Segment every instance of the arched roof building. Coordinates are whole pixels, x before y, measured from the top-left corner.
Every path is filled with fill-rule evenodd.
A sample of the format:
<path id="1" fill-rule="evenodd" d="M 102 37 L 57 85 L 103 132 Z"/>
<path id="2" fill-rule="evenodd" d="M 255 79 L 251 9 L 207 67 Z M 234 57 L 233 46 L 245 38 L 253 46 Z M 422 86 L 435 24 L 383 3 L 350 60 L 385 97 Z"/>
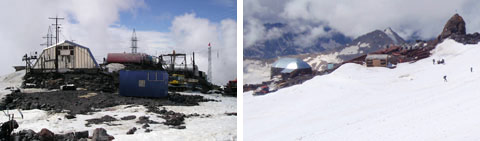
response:
<path id="1" fill-rule="evenodd" d="M 281 58 L 272 64 L 271 69 L 271 76 L 273 79 L 273 76 L 280 75 L 285 78 L 285 77 L 289 77 L 289 78 L 304 74 L 310 74 L 312 73 L 312 69 L 310 65 L 307 63 L 299 59 L 295 58 Z"/>

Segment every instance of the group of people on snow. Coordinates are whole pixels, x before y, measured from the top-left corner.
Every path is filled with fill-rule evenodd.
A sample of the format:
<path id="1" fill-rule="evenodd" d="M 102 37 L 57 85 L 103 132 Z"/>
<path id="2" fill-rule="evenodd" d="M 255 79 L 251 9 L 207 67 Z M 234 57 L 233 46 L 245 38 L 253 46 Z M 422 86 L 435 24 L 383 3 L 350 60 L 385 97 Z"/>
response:
<path id="1" fill-rule="evenodd" d="M 434 58 L 433 60 L 433 64 L 435 65 L 435 63 L 440 64 L 445 64 L 445 60 L 443 59 L 439 60 L 438 59 L 436 63 Z M 444 82 L 448 82 L 447 79 L 447 75 L 445 75 L 443 76 Z M 470 67 L 470 72 L 473 72 L 473 67 Z"/>

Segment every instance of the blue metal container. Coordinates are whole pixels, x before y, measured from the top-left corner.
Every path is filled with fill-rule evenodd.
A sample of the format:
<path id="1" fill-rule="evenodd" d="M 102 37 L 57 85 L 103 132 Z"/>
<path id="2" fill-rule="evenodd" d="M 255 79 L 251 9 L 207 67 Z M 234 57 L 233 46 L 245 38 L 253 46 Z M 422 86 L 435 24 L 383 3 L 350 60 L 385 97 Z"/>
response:
<path id="1" fill-rule="evenodd" d="M 122 70 L 118 73 L 120 74 L 119 81 L 120 82 L 119 87 L 119 94 L 123 96 L 142 97 L 166 97 L 168 94 L 168 75 L 166 71 L 148 70 Z"/>
<path id="2" fill-rule="evenodd" d="M 330 70 L 334 68 L 334 64 L 329 63 L 328 65 L 327 63 L 327 70 Z"/>

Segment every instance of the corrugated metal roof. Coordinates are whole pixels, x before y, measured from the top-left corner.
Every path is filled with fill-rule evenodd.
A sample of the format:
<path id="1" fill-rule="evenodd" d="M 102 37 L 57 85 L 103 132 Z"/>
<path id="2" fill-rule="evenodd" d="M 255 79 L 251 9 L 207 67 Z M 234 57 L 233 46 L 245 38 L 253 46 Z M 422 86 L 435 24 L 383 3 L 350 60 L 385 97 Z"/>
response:
<path id="1" fill-rule="evenodd" d="M 366 57 L 366 59 L 388 59 L 388 56 L 390 55 L 384 54 L 368 54 Z"/>
<path id="2" fill-rule="evenodd" d="M 282 58 L 273 63 L 272 66 L 274 68 L 283 68 L 287 70 L 292 70 L 292 71 L 296 69 L 300 69 L 311 68 L 311 66 L 307 63 L 299 59 L 295 58 Z"/>
<path id="3" fill-rule="evenodd" d="M 73 42 L 71 41 L 65 40 L 63 41 L 58 43 L 54 45 L 52 45 L 44 49 L 44 50 L 55 47 L 62 44 L 70 44 L 70 45 L 78 47 L 87 49 L 88 52 L 90 56 L 93 60 L 93 61 L 97 68 L 99 67 L 98 62 L 97 64 L 96 60 L 91 52 L 89 48 Z M 36 66 L 36 63 L 35 64 Z"/>

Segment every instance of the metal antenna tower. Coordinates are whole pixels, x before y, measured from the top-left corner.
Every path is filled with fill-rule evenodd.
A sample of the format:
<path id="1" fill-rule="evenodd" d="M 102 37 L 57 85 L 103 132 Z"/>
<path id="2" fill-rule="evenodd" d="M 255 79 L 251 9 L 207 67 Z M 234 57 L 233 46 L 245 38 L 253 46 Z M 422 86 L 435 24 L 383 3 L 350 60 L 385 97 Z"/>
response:
<path id="1" fill-rule="evenodd" d="M 52 33 L 51 26 L 49 26 L 48 31 L 46 36 L 42 37 L 43 38 L 47 40 L 46 43 L 40 44 L 42 46 L 46 46 L 48 47 L 53 45 L 52 39 L 54 38 Z"/>
<path id="2" fill-rule="evenodd" d="M 52 25 L 55 25 L 56 37 L 55 35 L 56 40 L 56 44 L 54 45 L 57 45 L 59 41 L 59 27 L 60 29 L 59 25 L 61 24 L 58 24 L 58 20 L 62 20 L 65 18 L 58 18 L 58 16 L 54 17 L 56 18 L 48 18 L 51 19 L 55 19 L 55 24 Z M 55 54 L 55 69 L 57 73 L 58 71 L 58 54 Z M 56 47 L 55 52 L 58 52 L 58 48 L 57 49 Z"/>
<path id="3" fill-rule="evenodd" d="M 211 46 L 209 42 L 208 47 L 209 45 L 208 50 L 208 73 L 207 80 L 208 82 L 212 82 L 212 70 L 211 55 Z"/>
<path id="4" fill-rule="evenodd" d="M 62 24 L 58 24 L 58 20 L 62 20 L 65 18 L 58 18 L 58 16 L 54 17 L 56 18 L 48 18 L 50 19 L 54 19 L 55 20 L 55 24 L 51 24 L 54 25 L 55 25 L 55 30 L 56 34 L 55 39 L 56 37 L 56 44 L 58 44 L 59 40 L 59 29 L 61 28 L 58 26 Z"/>
<path id="5" fill-rule="evenodd" d="M 132 53 L 137 53 L 137 47 L 138 49 L 137 44 L 137 40 L 138 42 L 136 35 L 135 29 L 133 29 L 132 38 L 131 39 L 131 43 Z"/>

